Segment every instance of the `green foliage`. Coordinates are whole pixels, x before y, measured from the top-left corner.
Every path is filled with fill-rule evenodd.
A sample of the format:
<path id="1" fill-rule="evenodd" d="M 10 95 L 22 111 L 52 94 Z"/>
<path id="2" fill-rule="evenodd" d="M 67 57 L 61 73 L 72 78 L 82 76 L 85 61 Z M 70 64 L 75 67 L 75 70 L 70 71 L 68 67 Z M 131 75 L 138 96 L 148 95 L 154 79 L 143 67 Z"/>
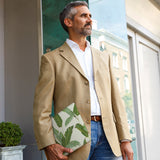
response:
<path id="1" fill-rule="evenodd" d="M 90 138 L 86 127 L 84 124 L 76 123 L 80 121 L 80 120 L 83 122 L 81 119 L 80 115 L 76 107 L 76 105 L 72 106 L 68 107 L 63 110 L 63 114 L 58 114 L 53 117 L 54 121 L 53 122 L 53 130 L 56 142 L 56 143 L 60 144 L 65 147 L 70 148 L 75 148 L 82 145 L 81 142 L 84 144 L 86 144 L 88 141 L 86 137 Z M 77 136 L 78 140 L 75 140 L 75 137 Z M 78 137 L 79 136 L 81 136 L 81 139 Z M 57 124 L 54 126 L 55 122 Z M 74 129 L 75 131 L 76 129 L 76 135 L 75 133 Z M 74 119 L 74 122 L 71 121 Z M 63 126 L 65 123 L 65 127 Z M 77 120 L 77 121 L 75 120 L 76 118 Z M 66 152 L 65 155 L 67 155 Z M 68 128 L 67 126 L 68 124 Z"/>
<path id="2" fill-rule="evenodd" d="M 64 146 L 66 146 L 70 141 L 72 133 L 73 127 L 72 125 L 71 127 L 67 128 L 67 129 L 65 133 L 65 142 Z"/>
<path id="3" fill-rule="evenodd" d="M 74 105 L 73 112 L 69 109 L 67 108 L 66 107 L 63 111 L 70 115 L 70 118 L 69 116 L 65 122 L 65 126 L 67 126 L 72 120 L 74 116 L 76 119 L 79 114 L 78 110 L 77 109 L 76 105 Z"/>
<path id="4" fill-rule="evenodd" d="M 58 114 L 54 116 L 54 119 L 57 124 L 58 127 L 62 127 L 62 119 L 61 118 Z"/>
<path id="5" fill-rule="evenodd" d="M 74 114 L 69 108 L 65 108 L 63 111 L 71 116 L 74 116 Z"/>
<path id="6" fill-rule="evenodd" d="M 121 98 L 124 100 L 125 104 L 125 106 L 131 107 L 133 102 L 132 101 L 132 97 L 131 92 L 126 92 L 124 96 Z"/>
<path id="7" fill-rule="evenodd" d="M 10 122 L 1 122 L 0 125 L 0 145 L 3 146 L 15 146 L 19 144 L 21 140 L 21 138 L 23 134 L 19 126 Z"/>
<path id="8" fill-rule="evenodd" d="M 132 96 L 131 92 L 126 92 L 124 96 L 122 98 L 124 101 L 125 105 L 128 118 L 128 119 L 133 120 L 134 120 L 133 109 L 132 107 L 133 103 Z"/>
<path id="9" fill-rule="evenodd" d="M 87 142 L 86 139 L 84 139 L 83 144 L 84 146 Z"/>
<path id="10" fill-rule="evenodd" d="M 59 133 L 60 132 L 53 127 L 54 137 L 55 135 L 55 138 L 59 141 L 55 141 L 59 144 L 62 144 L 62 140 L 63 134 L 61 132 Z"/>
<path id="11" fill-rule="evenodd" d="M 73 141 L 69 142 L 66 146 L 66 148 L 72 148 L 76 146 L 79 146 L 80 144 L 80 142 L 76 141 Z"/>
<path id="12" fill-rule="evenodd" d="M 70 142 L 72 133 L 73 127 L 72 125 L 71 127 L 70 127 L 66 130 L 64 135 L 53 127 L 54 135 L 57 139 L 59 141 L 55 141 L 59 144 L 60 144 L 65 147 L 70 148 L 74 147 L 78 145 L 79 145 L 81 144 L 77 141 L 71 141 Z"/>
<path id="13" fill-rule="evenodd" d="M 74 116 L 71 116 L 67 118 L 65 122 L 65 126 L 67 126 L 72 120 Z"/>
<path id="14" fill-rule="evenodd" d="M 79 111 L 77 109 L 76 105 L 74 105 L 73 113 L 78 116 L 79 115 Z"/>
<path id="15" fill-rule="evenodd" d="M 81 125 L 82 124 L 77 123 L 75 127 L 76 128 L 85 136 L 88 137 L 88 132 L 86 127 Z"/>

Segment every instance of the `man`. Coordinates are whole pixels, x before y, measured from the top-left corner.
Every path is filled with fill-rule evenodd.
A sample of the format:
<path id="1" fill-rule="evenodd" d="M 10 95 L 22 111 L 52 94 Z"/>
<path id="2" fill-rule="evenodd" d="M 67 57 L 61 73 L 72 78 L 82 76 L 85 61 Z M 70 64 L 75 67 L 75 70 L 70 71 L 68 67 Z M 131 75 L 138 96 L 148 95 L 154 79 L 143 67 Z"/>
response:
<path id="1" fill-rule="evenodd" d="M 48 160 L 96 160 L 119 160 L 122 154 L 124 160 L 128 157 L 128 160 L 133 160 L 133 152 L 130 143 L 131 140 L 129 132 L 125 110 L 118 92 L 118 88 L 113 73 L 109 56 L 93 48 L 86 39 L 87 36 L 91 35 L 92 25 L 91 13 L 89 11 L 87 3 L 83 1 L 76 1 L 68 4 L 60 14 L 60 20 L 63 27 L 68 33 L 69 37 L 63 45 L 55 50 L 48 53 L 42 56 L 40 75 L 38 84 L 36 88 L 34 106 L 34 130 L 36 139 L 39 149 L 44 149 Z M 91 143 L 88 143 L 74 152 L 70 149 L 56 144 L 54 139 L 50 116 L 52 107 L 52 99 L 54 102 L 54 112 L 57 113 L 73 102 L 75 102 L 78 109 L 85 123 L 88 130 L 91 134 Z M 70 153 L 68 157 L 62 154 L 66 152 Z"/>

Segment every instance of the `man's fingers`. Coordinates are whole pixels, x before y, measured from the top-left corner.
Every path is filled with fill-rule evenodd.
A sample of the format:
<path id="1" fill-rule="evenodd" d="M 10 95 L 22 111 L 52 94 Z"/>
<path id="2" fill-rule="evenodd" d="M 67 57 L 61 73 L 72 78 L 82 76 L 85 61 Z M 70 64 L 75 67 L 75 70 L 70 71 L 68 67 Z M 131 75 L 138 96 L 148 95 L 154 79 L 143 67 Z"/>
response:
<path id="1" fill-rule="evenodd" d="M 131 153 L 128 153 L 127 158 L 128 156 L 128 160 L 133 160 L 133 154 L 134 156 L 133 152 L 129 152 Z"/>
<path id="2" fill-rule="evenodd" d="M 134 160 L 133 159 L 133 150 L 131 146 L 130 142 L 122 142 L 121 145 L 121 149 L 123 160 L 126 160 L 126 158 L 127 156 L 127 160 Z"/>
<path id="3" fill-rule="evenodd" d="M 63 152 L 72 153 L 74 151 L 72 149 L 68 148 L 63 148 Z"/>
<path id="4" fill-rule="evenodd" d="M 45 152 L 48 160 L 68 160 L 68 157 L 62 154 L 65 152 L 70 153 L 74 152 L 73 151 L 73 150 L 68 148 L 64 148 L 64 147 L 58 144 L 54 144 L 52 145 L 51 145 L 45 148 Z"/>
<path id="5" fill-rule="evenodd" d="M 122 156 L 123 160 L 126 160 L 126 154 L 123 152 L 122 151 Z"/>
<path id="6" fill-rule="evenodd" d="M 126 149 L 126 154 L 128 158 L 128 160 L 133 160 L 134 153 L 133 152 L 132 148 L 131 148 L 127 150 Z"/>

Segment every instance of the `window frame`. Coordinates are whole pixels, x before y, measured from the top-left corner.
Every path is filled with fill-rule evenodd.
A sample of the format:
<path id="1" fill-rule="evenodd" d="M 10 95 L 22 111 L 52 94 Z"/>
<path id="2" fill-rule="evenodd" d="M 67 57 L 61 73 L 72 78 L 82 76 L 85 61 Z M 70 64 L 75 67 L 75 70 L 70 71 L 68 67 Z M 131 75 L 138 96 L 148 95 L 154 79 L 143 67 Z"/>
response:
<path id="1" fill-rule="evenodd" d="M 154 35 L 145 28 L 142 26 L 138 24 L 133 20 L 128 17 L 127 18 L 127 29 L 128 35 L 129 49 L 131 68 L 131 76 L 132 82 L 133 102 L 135 117 L 136 132 L 137 146 L 137 158 L 140 160 L 146 160 L 147 158 L 145 142 L 144 138 L 144 132 L 142 116 L 141 103 L 140 85 L 139 80 L 138 62 L 137 60 L 138 48 L 135 46 L 138 44 L 136 44 L 138 40 L 136 38 L 136 33 L 137 33 L 142 36 L 147 40 L 148 40 L 156 45 L 160 47 L 160 38 Z M 159 65 L 160 63 L 160 58 L 159 60 Z M 160 49 L 159 52 L 160 54 Z"/>

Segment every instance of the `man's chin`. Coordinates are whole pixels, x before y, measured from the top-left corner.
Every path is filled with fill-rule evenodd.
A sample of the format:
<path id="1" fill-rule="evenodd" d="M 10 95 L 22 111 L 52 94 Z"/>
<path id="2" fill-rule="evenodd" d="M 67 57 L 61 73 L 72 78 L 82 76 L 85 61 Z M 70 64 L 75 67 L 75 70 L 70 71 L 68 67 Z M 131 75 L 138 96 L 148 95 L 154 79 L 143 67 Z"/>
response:
<path id="1" fill-rule="evenodd" d="M 90 36 L 92 32 L 91 32 L 86 35 L 89 36 Z"/>
<path id="2" fill-rule="evenodd" d="M 83 32 L 82 34 L 86 36 L 90 36 L 92 32 L 92 30 L 90 29 L 88 29 L 84 31 Z"/>
<path id="3" fill-rule="evenodd" d="M 92 34 L 92 30 L 89 32 L 88 32 L 87 36 L 90 36 Z"/>

